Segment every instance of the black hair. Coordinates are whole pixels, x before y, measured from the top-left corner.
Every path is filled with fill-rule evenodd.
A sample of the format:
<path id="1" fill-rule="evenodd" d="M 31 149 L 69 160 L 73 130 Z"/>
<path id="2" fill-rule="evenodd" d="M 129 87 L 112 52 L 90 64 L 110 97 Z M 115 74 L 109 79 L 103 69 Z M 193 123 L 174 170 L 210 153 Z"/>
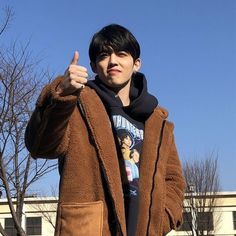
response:
<path id="1" fill-rule="evenodd" d="M 119 137 L 122 143 L 124 139 L 128 137 L 129 137 L 131 141 L 132 139 L 132 138 L 130 134 L 126 133 L 121 133 Z"/>
<path id="2" fill-rule="evenodd" d="M 135 60 L 139 58 L 140 56 L 140 47 L 138 42 L 134 36 L 129 30 L 122 26 L 117 24 L 111 24 L 106 26 L 96 33 L 94 35 L 91 41 L 89 48 L 89 53 L 90 61 L 94 63 L 96 62 L 97 57 L 100 53 L 105 51 L 106 52 L 110 50 L 110 46 L 115 52 L 121 51 L 124 51 L 129 53 L 133 58 Z"/>

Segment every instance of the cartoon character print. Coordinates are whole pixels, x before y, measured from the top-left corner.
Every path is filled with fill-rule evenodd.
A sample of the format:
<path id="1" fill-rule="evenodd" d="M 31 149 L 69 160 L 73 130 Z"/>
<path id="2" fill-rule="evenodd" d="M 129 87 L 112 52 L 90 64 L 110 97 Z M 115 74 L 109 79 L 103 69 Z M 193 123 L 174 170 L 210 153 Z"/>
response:
<path id="1" fill-rule="evenodd" d="M 134 137 L 126 130 L 122 130 L 123 132 L 119 137 L 120 144 L 121 146 L 121 150 L 124 160 L 125 164 L 125 168 L 129 185 L 129 190 L 126 194 L 130 195 L 131 196 L 137 196 L 138 194 L 138 189 L 139 169 L 139 164 L 140 154 L 138 150 L 135 148 L 138 148 L 138 141 L 134 139 Z"/>
<path id="2" fill-rule="evenodd" d="M 137 165 L 139 163 L 139 159 L 140 155 L 138 151 L 136 149 L 132 149 L 130 152 L 130 158 L 126 160 L 125 161 L 126 171 L 129 183 L 130 181 L 131 183 L 134 179 L 138 179 L 139 177 L 139 169 Z"/>
<path id="3" fill-rule="evenodd" d="M 119 143 L 121 148 L 121 152 L 123 156 L 124 160 L 127 177 L 129 184 L 129 195 L 135 196 L 138 194 L 138 190 L 139 168 L 140 154 L 143 138 L 143 130 L 141 130 L 136 127 L 126 119 L 123 117 L 119 116 L 115 121 L 113 117 L 113 119 L 115 126 Z"/>
<path id="4" fill-rule="evenodd" d="M 132 136 L 124 130 L 118 133 L 120 133 L 120 136 L 118 136 L 118 139 L 120 143 L 122 155 L 123 155 L 124 160 L 129 160 L 130 158 L 131 146 L 132 148 L 133 143 Z"/>

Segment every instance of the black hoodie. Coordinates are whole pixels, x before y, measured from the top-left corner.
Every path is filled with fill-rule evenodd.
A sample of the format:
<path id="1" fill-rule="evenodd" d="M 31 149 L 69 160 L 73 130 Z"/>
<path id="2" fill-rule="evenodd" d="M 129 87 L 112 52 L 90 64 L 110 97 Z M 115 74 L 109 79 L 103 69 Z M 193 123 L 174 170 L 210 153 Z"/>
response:
<path id="1" fill-rule="evenodd" d="M 142 73 L 135 73 L 131 81 L 130 94 L 130 106 L 123 106 L 122 101 L 107 85 L 103 84 L 97 75 L 94 81 L 88 81 L 87 85 L 95 90 L 103 102 L 111 121 L 113 127 L 113 131 L 117 145 L 117 151 L 119 159 L 125 202 L 127 229 L 127 236 L 135 235 L 136 225 L 137 225 L 138 207 L 139 185 L 138 187 L 139 173 L 139 164 L 144 135 L 144 125 L 145 121 L 151 114 L 157 105 L 158 103 L 156 98 L 148 93 L 147 88 L 147 83 L 145 77 Z"/>

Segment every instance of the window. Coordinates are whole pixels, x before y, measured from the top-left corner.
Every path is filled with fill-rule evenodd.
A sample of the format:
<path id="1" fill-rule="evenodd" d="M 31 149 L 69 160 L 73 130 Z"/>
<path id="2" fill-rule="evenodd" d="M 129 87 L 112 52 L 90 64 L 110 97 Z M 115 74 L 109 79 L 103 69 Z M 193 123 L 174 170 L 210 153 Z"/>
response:
<path id="1" fill-rule="evenodd" d="M 17 232 L 15 228 L 14 222 L 12 218 L 5 218 L 5 227 L 4 227 L 6 232 L 8 236 L 16 236 L 17 234 Z"/>
<path id="2" fill-rule="evenodd" d="M 236 231 L 236 211 L 234 211 L 233 214 L 233 220 L 234 228 Z"/>
<path id="3" fill-rule="evenodd" d="M 212 231 L 214 229 L 213 224 L 213 216 L 212 212 L 198 212 L 198 217 L 197 215 L 198 221 L 198 226 L 199 230 L 203 230 Z"/>
<path id="4" fill-rule="evenodd" d="M 190 212 L 184 212 L 183 215 L 183 223 L 179 229 L 177 230 L 180 231 L 191 231 L 192 217 Z"/>
<path id="5" fill-rule="evenodd" d="M 41 217 L 27 217 L 26 220 L 26 227 L 27 235 L 41 235 L 42 233 L 42 224 Z M 16 236 L 17 234 L 16 228 L 15 227 L 14 222 L 12 218 L 5 218 L 5 227 L 4 227 L 6 232 L 8 236 Z"/>
<path id="6" fill-rule="evenodd" d="M 213 217 L 212 212 L 198 212 L 197 217 L 197 229 L 200 230 L 204 230 L 211 231 L 214 229 L 213 224 Z M 192 219 L 192 217 L 191 212 L 184 212 L 183 215 L 183 222 L 182 226 L 177 230 L 179 231 L 191 231 Z M 236 223 L 236 212 L 235 214 L 235 225 Z"/>
<path id="7" fill-rule="evenodd" d="M 26 229 L 27 235 L 41 235 L 42 233 L 42 221 L 41 217 L 27 217 L 26 220 Z"/>

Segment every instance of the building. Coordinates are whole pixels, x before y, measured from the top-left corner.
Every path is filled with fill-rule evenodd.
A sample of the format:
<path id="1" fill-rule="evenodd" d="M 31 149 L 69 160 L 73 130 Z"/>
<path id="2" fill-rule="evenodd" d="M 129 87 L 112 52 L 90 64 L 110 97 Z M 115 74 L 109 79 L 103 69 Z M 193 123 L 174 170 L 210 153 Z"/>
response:
<path id="1" fill-rule="evenodd" d="M 211 197 L 215 197 L 215 203 L 213 212 L 207 212 L 201 213 L 197 213 L 197 220 L 198 227 L 201 227 L 206 233 L 207 228 L 211 230 L 208 235 L 223 236 L 236 236 L 236 192 L 218 192 L 217 194 Z M 167 236 L 179 236 L 194 235 L 191 230 L 192 223 L 194 223 L 193 220 L 195 214 L 189 210 L 185 209 L 183 216 L 184 222 L 182 226 L 176 231 L 171 231 Z M 187 206 L 187 204 L 183 205 Z"/>
<path id="2" fill-rule="evenodd" d="M 54 227 L 56 219 L 57 199 L 54 197 L 46 197 L 42 198 L 34 197 L 27 197 L 24 204 L 23 211 L 22 225 L 24 230 L 26 231 L 27 235 L 42 236 L 54 236 Z M 9 236 L 16 236 L 16 233 L 14 225 L 7 202 L 7 199 L 0 199 L 0 222 L 3 227 Z"/>
<path id="3" fill-rule="evenodd" d="M 46 236 L 54 236 L 54 229 L 53 225 L 55 225 L 57 204 L 57 199 L 54 197 L 47 197 L 41 198 L 35 197 L 25 198 L 25 202 L 23 210 L 23 227 L 26 231 L 27 235 Z M 210 219 L 210 227 L 212 228 L 211 235 L 220 236 L 236 236 L 236 192 L 220 192 L 213 196 L 217 199 L 216 204 L 213 215 L 208 215 L 208 219 Z M 9 236 L 16 236 L 14 226 L 7 203 L 7 199 L 0 199 L 0 222 L 5 230 L 6 230 Z M 184 217 L 185 221 L 183 225 L 179 230 L 175 231 L 174 230 L 169 233 L 168 236 L 181 236 L 192 235 L 190 227 L 192 222 L 187 216 L 192 213 L 185 210 Z M 205 215 L 197 215 L 203 228 L 205 225 Z"/>

